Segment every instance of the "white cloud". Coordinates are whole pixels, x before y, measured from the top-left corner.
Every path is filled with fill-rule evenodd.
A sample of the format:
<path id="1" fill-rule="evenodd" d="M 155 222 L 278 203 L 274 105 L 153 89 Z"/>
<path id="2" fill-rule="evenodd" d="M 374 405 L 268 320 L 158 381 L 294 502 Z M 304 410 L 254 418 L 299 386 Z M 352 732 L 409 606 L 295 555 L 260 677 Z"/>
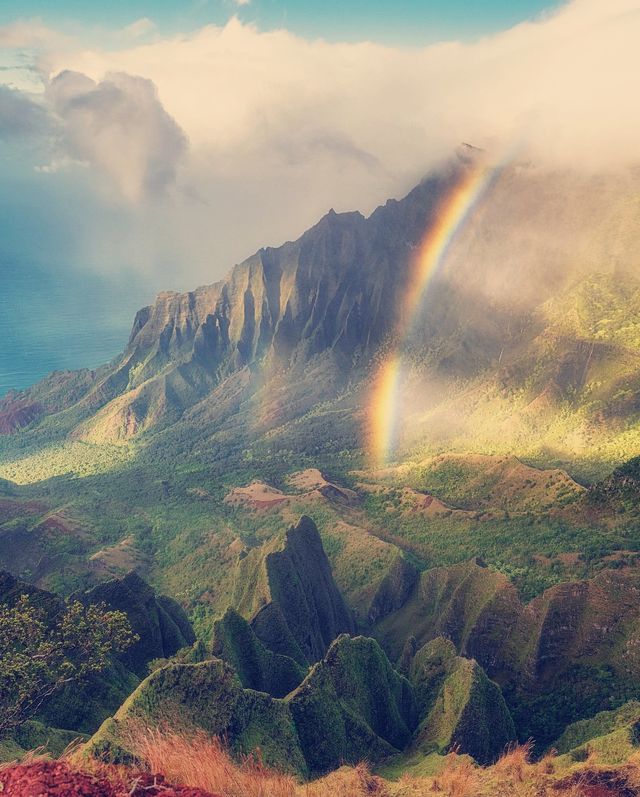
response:
<path id="1" fill-rule="evenodd" d="M 123 31 L 126 36 L 132 39 L 136 39 L 144 37 L 151 33 L 156 29 L 156 25 L 152 20 L 147 17 L 144 17 L 137 20 L 124 28 Z"/>
<path id="2" fill-rule="evenodd" d="M 158 99 L 154 85 L 147 79 L 120 73 L 110 73 L 98 84 L 82 73 L 63 71 L 52 80 L 47 91 L 47 98 L 63 125 L 62 146 L 68 156 L 76 161 L 90 163 L 116 183 L 124 196 L 131 200 L 137 200 L 146 194 L 156 194 L 174 181 L 177 164 L 186 150 L 185 136 L 172 118 L 166 113 Z"/>
<path id="3" fill-rule="evenodd" d="M 113 69 L 153 79 L 165 108 L 187 132 L 193 142 L 219 152 L 289 143 L 316 137 L 318 129 L 369 153 L 391 170 L 417 169 L 462 139 L 509 141 L 520 136 L 541 157 L 589 162 L 621 159 L 635 154 L 640 115 L 636 101 L 636 77 L 640 72 L 640 51 L 636 45 L 640 31 L 640 8 L 635 0 L 576 0 L 555 14 L 468 45 L 449 43 L 422 48 L 393 48 L 375 44 L 334 44 L 321 41 L 308 41 L 284 31 L 262 32 L 233 18 L 224 28 L 208 26 L 195 33 L 117 52 L 86 51 L 62 54 L 53 68 L 73 68 L 99 79 Z"/>
<path id="4" fill-rule="evenodd" d="M 192 33 L 146 42 L 128 41 L 119 51 L 66 40 L 42 27 L 0 29 L 0 42 L 39 42 L 39 65 L 52 85 L 48 94 L 68 132 L 67 157 L 91 162 L 101 175 L 107 174 L 127 197 L 145 198 L 152 186 L 176 180 L 183 189 L 160 220 L 145 222 L 165 236 L 163 254 L 175 246 L 176 258 L 204 279 L 220 276 L 231 263 L 261 245 L 296 236 L 328 208 L 369 210 L 388 196 L 400 195 L 463 140 L 487 147 L 499 156 L 516 145 L 538 162 L 594 170 L 616 167 L 638 159 L 640 116 L 636 85 L 640 67 L 640 9 L 636 0 L 575 0 L 552 14 L 470 44 L 451 42 L 419 48 L 390 47 L 374 43 L 337 43 L 310 41 L 283 30 L 263 32 L 234 18 L 222 27 L 210 25 Z M 74 78 L 54 79 L 63 69 L 80 73 Z M 178 130 L 184 130 L 190 144 L 188 154 Z M 65 92 L 72 89 L 75 98 L 69 107 Z"/>

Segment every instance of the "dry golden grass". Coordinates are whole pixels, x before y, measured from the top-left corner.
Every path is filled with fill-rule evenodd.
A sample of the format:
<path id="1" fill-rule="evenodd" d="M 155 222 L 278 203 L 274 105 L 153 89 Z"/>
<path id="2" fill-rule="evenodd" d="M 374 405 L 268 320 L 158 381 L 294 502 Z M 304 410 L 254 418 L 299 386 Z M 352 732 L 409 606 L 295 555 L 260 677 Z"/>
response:
<path id="1" fill-rule="evenodd" d="M 476 791 L 479 785 L 479 771 L 468 758 L 460 758 L 457 754 L 453 753 L 447 757 L 447 764 L 439 774 L 431 780 L 431 791 L 450 797 L 471 797 Z"/>
<path id="2" fill-rule="evenodd" d="M 219 739 L 199 732 L 183 735 L 157 728 L 138 728 L 132 738 L 135 755 L 143 761 L 151 772 L 161 774 L 171 783 L 199 788 L 226 797 L 295 797 L 297 784 L 292 776 L 276 772 L 265 767 L 258 758 L 249 757 L 239 764 L 232 759 Z"/>
<path id="3" fill-rule="evenodd" d="M 296 797 L 343 797 L 359 797 L 364 794 L 373 797 L 389 797 L 389 792 L 383 780 L 371 774 L 366 765 L 360 764 L 354 767 L 344 767 L 313 783 L 297 786 Z"/>
<path id="4" fill-rule="evenodd" d="M 537 765 L 531 764 L 531 756 L 533 744 L 528 742 L 522 745 L 515 745 L 505 752 L 492 768 L 495 775 L 500 779 L 516 783 L 523 783 L 532 775 L 534 770 L 537 772 Z"/>
<path id="5" fill-rule="evenodd" d="M 346 766 L 312 783 L 300 783 L 293 776 L 276 772 L 263 765 L 257 757 L 249 757 L 239 762 L 233 760 L 221 742 L 202 733 L 180 734 L 164 729 L 138 728 L 131 739 L 136 755 L 150 772 L 164 776 L 168 782 L 203 789 L 221 797 L 627 797 L 631 794 L 640 794 L 640 754 L 636 754 L 623 766 L 615 768 L 600 766 L 595 757 L 560 773 L 555 770 L 553 753 L 537 761 L 531 759 L 531 745 L 516 746 L 506 752 L 495 765 L 484 768 L 475 766 L 469 758 L 452 753 L 447 756 L 440 772 L 432 777 L 415 777 L 405 775 L 396 782 L 387 781 L 372 774 L 366 765 Z"/>

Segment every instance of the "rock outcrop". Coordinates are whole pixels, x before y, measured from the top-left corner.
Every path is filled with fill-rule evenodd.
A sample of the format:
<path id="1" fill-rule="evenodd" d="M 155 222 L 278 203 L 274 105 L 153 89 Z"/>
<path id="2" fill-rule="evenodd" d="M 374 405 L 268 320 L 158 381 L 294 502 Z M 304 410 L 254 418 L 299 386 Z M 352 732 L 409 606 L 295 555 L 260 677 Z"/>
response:
<path id="1" fill-rule="evenodd" d="M 393 562 L 387 574 L 379 585 L 371 602 L 368 614 L 368 620 L 371 624 L 375 624 L 391 613 L 403 607 L 409 598 L 419 578 L 419 571 L 403 556 L 399 555 Z"/>
<path id="2" fill-rule="evenodd" d="M 262 643 L 246 620 L 233 609 L 229 608 L 223 617 L 214 623 L 212 651 L 215 656 L 225 660 L 232 665 L 244 687 L 268 693 L 275 697 L 284 697 L 301 683 L 308 671 L 290 657 L 272 652 Z"/>
<path id="3" fill-rule="evenodd" d="M 467 754 L 483 765 L 493 763 L 516 738 L 514 724 L 499 686 L 490 680 L 476 661 L 458 656 L 452 641 L 437 637 L 421 648 L 412 660 L 410 678 L 415 687 L 422 720 L 412 743 L 412 751 L 447 753 L 454 750 Z"/>
<path id="4" fill-rule="evenodd" d="M 417 648 L 435 637 L 441 636 L 451 639 L 461 655 L 476 659 L 487 671 L 491 668 L 496 653 L 504 644 L 522 610 L 515 588 L 505 576 L 480 565 L 475 560 L 457 565 L 427 570 L 416 579 L 411 589 L 403 592 L 406 596 L 403 605 L 376 624 L 376 634 L 395 661 L 400 656 L 406 640 L 411 634 L 415 639 Z"/>
<path id="5" fill-rule="evenodd" d="M 417 708 L 412 686 L 404 677 L 395 672 L 379 645 L 373 640 L 360 637 L 352 639 L 345 635 L 336 640 L 323 660 L 316 664 L 300 686 L 284 699 L 273 698 L 265 693 L 244 688 L 234 670 L 222 660 L 214 659 L 195 664 L 170 664 L 154 672 L 142 683 L 114 716 L 103 724 L 90 743 L 91 754 L 102 759 L 121 761 L 131 757 L 131 736 L 138 724 L 170 722 L 173 728 L 199 728 L 227 739 L 232 752 L 239 757 L 259 749 L 265 763 L 303 776 L 320 774 L 336 768 L 345 762 L 355 763 L 364 759 L 374 762 L 399 752 L 409 741 L 418 720 Z"/>
<path id="6" fill-rule="evenodd" d="M 355 630 L 353 617 L 334 581 L 329 562 L 316 526 L 310 518 L 303 516 L 296 525 L 288 529 L 286 533 L 251 551 L 239 561 L 232 605 L 247 621 L 264 646 L 274 653 L 289 657 L 304 667 L 322 658 L 333 640 L 342 633 L 351 633 Z"/>
<path id="7" fill-rule="evenodd" d="M 406 641 L 414 636 L 413 650 L 438 637 L 445 637 L 453 643 L 458 654 L 476 661 L 502 689 L 522 740 L 534 738 L 542 747 L 556 738 L 567 724 L 626 700 L 640 698 L 640 659 L 630 641 L 640 635 L 640 621 L 637 610 L 637 596 L 640 590 L 640 575 L 632 569 L 604 571 L 591 580 L 558 584 L 525 605 L 519 599 L 515 589 L 505 576 L 473 562 L 430 570 L 422 574 L 402 607 L 382 618 L 374 627 L 374 633 L 393 660 L 406 666 Z"/>
<path id="8" fill-rule="evenodd" d="M 301 746 L 311 774 L 320 774 L 336 768 L 344 762 L 356 763 L 362 760 L 376 761 L 396 754 L 406 746 L 419 717 L 412 687 L 404 677 L 395 672 L 381 648 L 374 640 L 363 637 L 350 638 L 345 635 L 335 641 L 322 661 L 315 665 L 303 683 L 287 698 L 298 732 Z"/>
<path id="9" fill-rule="evenodd" d="M 237 675 L 229 665 L 217 658 L 194 664 L 170 664 L 156 671 L 143 681 L 112 719 L 108 719 L 91 740 L 90 751 L 94 756 L 108 760 L 123 761 L 131 758 L 130 741 L 138 723 L 155 724 L 168 721 L 175 730 L 198 728 L 210 734 L 225 738 L 235 756 L 248 755 L 259 747 L 265 764 L 303 775 L 307 773 L 307 767 L 299 745 L 297 732 L 287 704 L 264 693 L 243 688 Z"/>
<path id="10" fill-rule="evenodd" d="M 147 664 L 154 659 L 172 657 L 179 649 L 192 645 L 195 641 L 195 636 L 190 623 L 184 611 L 176 601 L 166 596 L 156 596 L 155 591 L 141 578 L 135 573 L 131 573 L 121 579 L 112 579 L 83 592 L 76 593 L 72 597 L 86 604 L 93 603 L 104 603 L 108 608 L 123 611 L 127 616 L 133 632 L 138 635 L 139 640 L 119 657 L 125 667 L 140 677 L 145 677 L 148 671 Z"/>

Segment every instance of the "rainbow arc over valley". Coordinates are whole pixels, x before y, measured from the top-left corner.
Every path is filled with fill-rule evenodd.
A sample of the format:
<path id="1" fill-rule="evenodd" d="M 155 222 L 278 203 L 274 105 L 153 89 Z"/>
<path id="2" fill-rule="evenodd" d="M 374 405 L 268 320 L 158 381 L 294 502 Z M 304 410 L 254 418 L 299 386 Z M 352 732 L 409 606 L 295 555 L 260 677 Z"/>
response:
<path id="1" fill-rule="evenodd" d="M 458 179 L 440 205 L 434 221 L 427 230 L 416 252 L 405 292 L 399 308 L 396 332 L 394 336 L 394 346 L 379 368 L 374 380 L 368 408 L 368 447 L 372 466 L 381 467 L 388 463 L 395 446 L 398 426 L 398 404 L 403 372 L 403 356 L 406 345 L 431 281 L 442 269 L 453 241 L 503 171 L 507 162 L 503 161 L 497 166 L 489 167 L 481 158 L 466 166 Z"/>

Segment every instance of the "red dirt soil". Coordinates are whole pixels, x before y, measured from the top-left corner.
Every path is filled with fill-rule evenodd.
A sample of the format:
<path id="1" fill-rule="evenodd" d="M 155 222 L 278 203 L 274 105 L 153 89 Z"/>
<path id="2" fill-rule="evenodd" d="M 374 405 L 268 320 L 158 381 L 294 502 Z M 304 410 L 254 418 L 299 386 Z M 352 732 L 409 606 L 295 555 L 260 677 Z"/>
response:
<path id="1" fill-rule="evenodd" d="M 128 774 L 124 776 L 117 770 L 96 774 L 92 774 L 75 770 L 63 761 L 40 760 L 33 763 L 14 765 L 0 770 L 0 792 L 3 797 L 220 797 L 199 789 L 188 787 L 172 786 L 166 783 L 162 777 L 145 774 Z"/>
<path id="2" fill-rule="evenodd" d="M 9 435 L 28 425 L 38 418 L 39 418 L 43 411 L 41 405 L 37 403 L 30 403 L 23 401 L 14 401 L 5 406 L 4 410 L 0 412 L 0 434 L 5 435 Z"/>

